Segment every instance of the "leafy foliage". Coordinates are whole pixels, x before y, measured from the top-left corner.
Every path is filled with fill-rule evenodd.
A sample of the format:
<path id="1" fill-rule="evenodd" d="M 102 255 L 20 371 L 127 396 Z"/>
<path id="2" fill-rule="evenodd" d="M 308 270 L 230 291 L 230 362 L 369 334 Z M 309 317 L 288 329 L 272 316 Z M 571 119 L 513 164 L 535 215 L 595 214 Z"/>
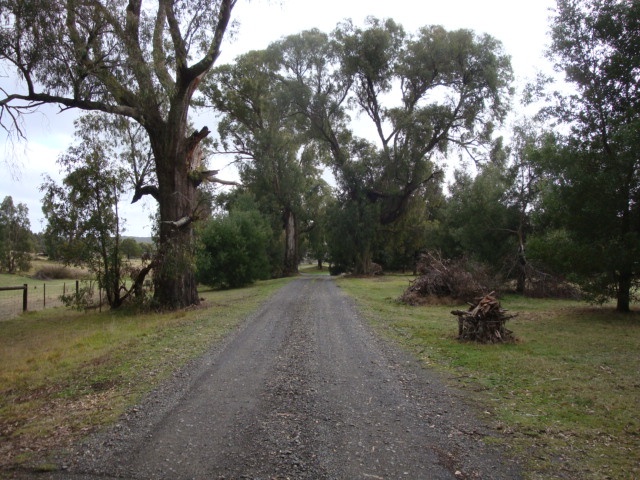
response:
<path id="1" fill-rule="evenodd" d="M 12 196 L 6 196 L 0 205 L 0 271 L 4 271 L 11 274 L 28 270 L 30 266 L 31 253 L 34 246 L 33 238 L 30 228 L 30 222 L 28 216 L 28 209 L 26 205 L 21 203 L 14 205 Z"/>
<path id="2" fill-rule="evenodd" d="M 317 206 L 320 201 L 316 198 L 324 192 L 324 182 L 317 167 L 318 160 L 310 149 L 303 150 L 304 136 L 295 115 L 294 94 L 275 79 L 278 67 L 272 51 L 253 51 L 239 57 L 235 64 L 219 67 L 204 88 L 205 95 L 214 103 L 217 110 L 224 113 L 219 129 L 224 151 L 235 155 L 243 186 L 255 196 L 263 213 L 273 218 L 274 234 L 279 235 L 284 231 L 284 249 L 282 271 L 285 275 L 297 272 L 300 257 L 299 253 L 300 231 L 311 222 L 309 206 Z"/>
<path id="3" fill-rule="evenodd" d="M 143 253 L 143 247 L 135 239 L 131 238 L 123 238 L 120 245 L 120 250 L 128 259 L 135 258 L 140 258 Z"/>
<path id="4" fill-rule="evenodd" d="M 96 276 L 99 286 L 105 289 L 109 305 L 116 307 L 121 305 L 122 261 L 120 251 L 120 221 L 117 204 L 124 189 L 125 171 L 112 163 L 113 154 L 107 141 L 101 141 L 100 134 L 104 127 L 102 116 L 84 116 L 76 122 L 76 133 L 80 141 L 59 158 L 58 162 L 66 172 L 61 186 L 50 178 L 40 188 L 46 193 L 43 202 L 43 212 L 48 221 L 45 232 L 49 245 L 56 245 L 56 253 L 66 264 L 85 265 Z"/>
<path id="5" fill-rule="evenodd" d="M 200 243 L 197 253 L 197 278 L 199 282 L 213 287 L 232 288 L 242 287 L 250 284 L 257 280 L 270 278 L 271 266 L 269 259 L 269 245 L 272 234 L 269 224 L 261 215 L 256 206 L 246 199 L 241 204 L 236 206 L 227 214 L 217 216 L 208 221 L 204 226 L 199 236 Z"/>
<path id="6" fill-rule="evenodd" d="M 615 0 L 559 0 L 557 14 L 553 20 L 551 56 L 575 88 L 576 94 L 555 94 L 556 102 L 545 109 L 544 114 L 565 124 L 571 129 L 569 135 L 550 135 L 544 148 L 540 149 L 537 164 L 548 180 L 543 195 L 543 212 L 549 227 L 560 230 L 558 237 L 564 239 L 573 260 L 567 271 L 565 261 L 554 264 L 566 273 L 572 273 L 581 286 L 601 300 L 615 296 L 618 311 L 628 311 L 632 292 L 640 274 L 640 154 L 640 72 L 638 68 L 640 47 L 640 3 Z M 554 255 L 546 254 L 550 262 Z"/>
<path id="7" fill-rule="evenodd" d="M 356 27 L 350 22 L 342 23 L 331 36 L 312 30 L 288 37 L 270 47 L 280 55 L 280 76 L 294 93 L 298 110 L 309 126 L 310 139 L 326 151 L 340 191 L 341 201 L 360 205 L 344 206 L 344 213 L 351 219 L 350 243 L 353 247 L 346 262 L 358 273 L 367 273 L 372 263 L 372 251 L 368 241 L 358 241 L 366 217 L 368 233 L 393 224 L 407 212 L 411 199 L 429 185 L 436 185 L 441 178 L 437 164 L 452 147 L 471 150 L 489 141 L 494 123 L 501 121 L 506 113 L 511 73 L 508 59 L 502 52 L 499 42 L 488 36 L 479 37 L 466 30 L 449 32 L 440 27 L 425 27 L 410 36 L 395 21 L 370 18 L 365 29 Z M 350 113 L 364 114 L 377 134 L 377 144 L 354 136 L 349 123 Z M 350 223 L 342 221 L 340 231 L 333 234 L 343 238 Z"/>

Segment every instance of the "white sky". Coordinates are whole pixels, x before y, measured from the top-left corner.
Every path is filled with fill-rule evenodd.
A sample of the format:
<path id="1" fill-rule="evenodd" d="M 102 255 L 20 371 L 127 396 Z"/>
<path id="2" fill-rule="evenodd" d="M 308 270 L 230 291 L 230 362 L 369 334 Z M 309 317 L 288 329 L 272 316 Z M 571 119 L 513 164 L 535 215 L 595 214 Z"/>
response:
<path id="1" fill-rule="evenodd" d="M 506 53 L 511 56 L 517 87 L 533 79 L 537 71 L 549 69 L 543 55 L 547 42 L 549 10 L 555 6 L 555 0 L 437 0 L 326 0 L 319 2 L 304 0 L 239 0 L 232 17 L 240 22 L 235 38 L 224 42 L 218 64 L 230 63 L 237 54 L 254 49 L 261 49 L 281 37 L 315 27 L 326 32 L 333 30 L 339 21 L 349 18 L 361 25 L 366 17 L 393 18 L 411 34 L 424 25 L 441 24 L 447 29 L 469 28 L 479 33 L 487 33 L 502 41 Z M 42 194 L 39 190 L 45 173 L 59 179 L 56 159 L 72 143 L 73 127 L 72 122 L 79 112 L 73 111 L 58 113 L 58 109 L 49 107 L 44 111 L 30 116 L 25 123 L 28 143 L 9 144 L 0 136 L 0 166 L 5 172 L 0 178 L 0 202 L 6 195 L 12 195 L 14 204 L 25 203 L 29 209 L 32 232 L 39 232 L 45 227 L 41 209 Z M 153 209 L 149 200 L 130 205 L 128 200 L 124 200 L 119 211 L 126 218 L 125 235 L 150 236 L 149 215 Z M 232 170 L 214 162 L 213 167 L 222 169 L 221 178 L 233 176 Z M 12 79 L 2 78 L 2 85 L 13 84 Z M 216 125 L 207 125 L 214 131 Z"/>

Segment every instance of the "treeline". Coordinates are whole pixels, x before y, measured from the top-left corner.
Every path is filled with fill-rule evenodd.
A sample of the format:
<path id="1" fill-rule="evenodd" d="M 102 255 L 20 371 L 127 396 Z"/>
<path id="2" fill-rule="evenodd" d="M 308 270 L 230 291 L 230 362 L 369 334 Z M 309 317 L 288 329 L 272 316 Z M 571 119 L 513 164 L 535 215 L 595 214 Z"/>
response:
<path id="1" fill-rule="evenodd" d="M 219 128 L 223 151 L 235 153 L 245 191 L 249 191 L 285 246 L 281 273 L 290 273 L 302 254 L 331 263 L 334 272 L 370 273 L 380 265 L 386 269 L 412 269 L 421 251 L 436 250 L 448 258 L 464 257 L 482 264 L 491 275 L 521 292 L 548 275 L 579 287 L 586 299 L 600 303 L 615 298 L 618 311 L 628 311 L 637 285 L 640 255 L 640 148 L 640 99 L 639 95 L 640 9 L 639 2 L 559 0 L 551 26 L 551 44 L 548 54 L 574 91 L 557 91 L 548 77 L 528 87 L 524 100 L 542 105 L 536 117 L 518 120 L 504 138 L 493 135 L 493 128 L 507 113 L 511 77 L 509 63 L 496 39 L 464 30 L 449 32 L 439 27 L 426 27 L 411 35 L 391 20 L 370 19 L 364 29 L 345 21 L 330 35 L 314 30 L 284 38 L 265 49 L 244 54 L 232 65 L 217 68 L 202 90 L 222 117 Z M 446 186 L 442 167 L 455 155 L 468 159 Z M 369 124 L 371 137 L 357 137 L 353 118 Z M 319 174 L 322 166 L 332 172 L 336 184 L 329 187 Z"/>
<path id="2" fill-rule="evenodd" d="M 430 25 L 411 33 L 392 20 L 369 18 L 363 28 L 345 20 L 328 34 L 315 29 L 288 36 L 258 51 L 249 52 L 196 78 L 179 69 L 174 83 L 168 71 L 155 69 L 157 87 L 139 95 L 118 89 L 117 104 L 91 104 L 101 112 L 80 117 L 76 125 L 77 142 L 58 160 L 65 174 L 62 185 L 48 179 L 42 187 L 48 225 L 44 237 L 80 258 L 85 253 L 114 306 L 144 293 L 140 287 L 146 276 L 153 273 L 156 304 L 171 307 L 197 302 L 196 281 L 218 287 L 242 286 L 257 279 L 295 274 L 302 257 L 331 266 L 332 271 L 367 275 L 381 270 L 412 270 L 421 252 L 436 251 L 445 258 L 465 258 L 480 265 L 490 275 L 524 293 L 533 275 L 553 275 L 580 287 L 588 299 L 601 302 L 615 297 L 619 311 L 629 311 L 639 274 L 640 234 L 639 194 L 640 190 L 640 71 L 640 3 L 617 0 L 559 0 L 551 25 L 550 57 L 572 88 L 569 94 L 544 77 L 525 91 L 524 100 L 542 106 L 535 117 L 519 120 L 499 137 L 497 131 L 512 109 L 513 95 L 511 63 L 498 39 L 463 29 L 451 31 Z M 132 191 L 134 202 L 146 195 L 158 200 L 157 249 L 148 263 L 132 274 L 133 285 L 123 292 L 118 200 Z M 198 84 L 195 106 L 218 113 L 218 141 L 210 141 L 206 127 L 185 136 L 186 103 Z M 206 163 L 211 154 L 229 155 L 238 169 L 239 182 L 223 180 Z M 133 61 L 131 78 L 152 82 L 151 69 L 164 54 L 153 41 L 153 65 Z M 220 20 L 226 22 L 228 10 L 219 10 Z M 452 180 L 444 176 L 457 165 Z M 166 42 L 180 38 L 174 30 Z M 129 39 L 126 46 L 150 35 Z M 97 86 L 86 92 L 104 92 Z"/>
<path id="3" fill-rule="evenodd" d="M 82 257 L 73 253 L 69 243 L 64 242 L 61 237 L 53 235 L 47 232 L 41 233 L 33 233 L 31 229 L 28 206 L 23 203 L 14 204 L 12 196 L 6 196 L 0 206 L 0 273 L 14 274 L 29 272 L 32 267 L 31 263 L 34 256 L 43 255 L 49 259 L 63 263 L 84 266 L 85 262 Z M 127 260 L 153 256 L 154 245 L 149 242 L 140 242 L 131 237 L 125 237 L 120 240 L 119 247 L 120 254 Z"/>

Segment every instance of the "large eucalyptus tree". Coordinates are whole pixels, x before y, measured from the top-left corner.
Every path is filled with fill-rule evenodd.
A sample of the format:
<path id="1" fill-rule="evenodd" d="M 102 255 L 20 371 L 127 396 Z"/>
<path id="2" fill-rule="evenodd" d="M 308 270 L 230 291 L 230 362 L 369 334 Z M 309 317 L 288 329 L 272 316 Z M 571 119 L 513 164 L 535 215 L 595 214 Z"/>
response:
<path id="1" fill-rule="evenodd" d="M 197 187 L 211 174 L 202 167 L 199 144 L 209 133 L 207 126 L 188 134 L 188 115 L 193 94 L 216 61 L 236 0 L 0 0 L 0 63 L 2 68 L 13 71 L 19 81 L 14 91 L 3 91 L 0 100 L 0 119 L 7 130 L 20 129 L 18 118 L 21 113 L 32 110 L 43 104 L 56 104 L 63 108 L 77 108 L 125 116 L 139 123 L 148 135 L 155 163 L 155 180 L 139 176 L 136 188 L 136 198 L 147 193 L 158 200 L 160 221 L 158 255 L 154 269 L 155 297 L 161 306 L 175 308 L 198 303 L 192 256 L 192 223 L 198 216 Z"/>
<path id="2" fill-rule="evenodd" d="M 354 217 L 344 224 L 353 226 L 353 243 L 357 250 L 353 267 L 359 273 L 368 273 L 372 260 L 370 235 L 362 236 L 362 225 L 376 223 L 389 226 L 405 213 L 411 197 L 438 179 L 437 159 L 444 159 L 453 147 L 471 151 L 478 147 L 489 144 L 494 125 L 502 121 L 508 110 L 512 75 L 509 58 L 504 54 L 500 42 L 488 35 L 479 36 L 468 30 L 448 31 L 439 26 L 422 27 L 415 35 L 409 35 L 395 21 L 370 18 L 365 29 L 348 22 L 341 24 L 331 36 L 312 30 L 288 37 L 270 47 L 280 53 L 281 81 L 287 84 L 294 95 L 299 114 L 308 119 L 311 138 L 323 145 L 331 155 L 331 165 L 341 191 L 343 202 L 362 203 L 359 207 L 344 207 L 344 213 Z M 350 118 L 354 114 L 369 118 L 373 139 L 356 138 Z"/>
<path id="3" fill-rule="evenodd" d="M 216 68 L 203 90 L 206 97 L 212 101 L 215 108 L 224 114 L 219 124 L 219 131 L 224 152 L 235 155 L 242 182 L 256 197 L 264 213 L 275 215 L 282 228 L 275 230 L 284 232 L 284 253 L 282 271 L 284 275 L 297 273 L 299 260 L 299 236 L 304 213 L 305 198 L 316 193 L 319 180 L 319 171 L 315 166 L 318 161 L 311 155 L 302 153 L 305 136 L 293 109 L 293 93 L 275 79 L 279 67 L 271 51 L 251 51 L 237 58 L 235 64 Z"/>

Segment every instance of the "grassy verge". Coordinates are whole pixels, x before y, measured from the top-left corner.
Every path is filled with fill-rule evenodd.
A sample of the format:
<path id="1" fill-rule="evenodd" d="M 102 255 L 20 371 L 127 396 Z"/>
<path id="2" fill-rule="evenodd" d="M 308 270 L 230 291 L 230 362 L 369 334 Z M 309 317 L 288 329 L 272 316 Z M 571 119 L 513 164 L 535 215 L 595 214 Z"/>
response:
<path id="1" fill-rule="evenodd" d="M 185 363 L 201 354 L 213 343 L 232 329 L 264 300 L 290 280 L 283 279 L 259 283 L 253 287 L 235 290 L 202 292 L 205 302 L 201 308 L 162 314 L 126 315 L 120 312 L 81 313 L 60 309 L 29 313 L 12 320 L 0 322 L 0 473 L 21 464 L 46 464 L 46 455 L 52 448 L 62 448 L 97 427 L 111 423 L 127 408 Z"/>
<path id="2" fill-rule="evenodd" d="M 502 300 L 503 307 L 519 315 L 507 325 L 518 338 L 518 343 L 505 345 L 479 345 L 457 342 L 457 318 L 450 314 L 451 306 L 408 307 L 394 301 L 408 285 L 408 278 L 388 276 L 375 279 L 339 279 L 339 285 L 358 300 L 364 313 L 378 330 L 398 341 L 413 352 L 423 363 L 447 373 L 449 378 L 476 398 L 489 422 L 504 433 L 500 440 L 525 463 L 527 478 L 624 479 L 640 478 L 640 314 L 621 315 L 608 308 L 591 308 L 580 302 L 524 299 L 513 295 Z"/>

